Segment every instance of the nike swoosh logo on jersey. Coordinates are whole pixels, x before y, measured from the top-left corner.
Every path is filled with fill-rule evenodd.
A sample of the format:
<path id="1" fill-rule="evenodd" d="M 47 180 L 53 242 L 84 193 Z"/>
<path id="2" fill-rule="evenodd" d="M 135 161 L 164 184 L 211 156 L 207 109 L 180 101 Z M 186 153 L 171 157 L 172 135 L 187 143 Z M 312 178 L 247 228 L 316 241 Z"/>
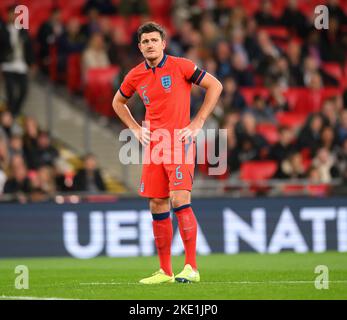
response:
<path id="1" fill-rule="evenodd" d="M 174 186 L 176 186 L 182 184 L 182 182 L 174 182 Z"/>

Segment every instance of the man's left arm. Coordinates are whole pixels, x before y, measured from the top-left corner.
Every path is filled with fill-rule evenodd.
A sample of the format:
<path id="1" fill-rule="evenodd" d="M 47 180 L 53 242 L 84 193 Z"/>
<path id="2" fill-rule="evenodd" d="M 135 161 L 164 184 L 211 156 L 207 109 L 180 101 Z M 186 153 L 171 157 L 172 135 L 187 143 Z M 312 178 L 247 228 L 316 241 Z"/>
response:
<path id="1" fill-rule="evenodd" d="M 205 97 L 203 102 L 198 112 L 194 118 L 191 122 L 190 125 L 184 128 L 179 131 L 179 139 L 181 140 L 189 138 L 191 136 L 195 137 L 203 126 L 206 120 L 209 116 L 215 107 L 223 88 L 223 87 L 220 81 L 210 74 L 206 73 L 199 85 L 206 89 Z"/>

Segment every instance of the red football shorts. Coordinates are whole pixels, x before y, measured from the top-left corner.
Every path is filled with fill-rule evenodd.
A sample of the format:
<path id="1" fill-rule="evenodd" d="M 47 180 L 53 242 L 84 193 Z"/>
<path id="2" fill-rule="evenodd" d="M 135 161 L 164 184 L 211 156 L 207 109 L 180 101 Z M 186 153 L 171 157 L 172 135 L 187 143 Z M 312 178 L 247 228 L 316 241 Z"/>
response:
<path id="1" fill-rule="evenodd" d="M 195 163 L 196 145 L 192 138 L 186 143 L 182 142 L 181 146 L 166 151 L 162 151 L 157 154 L 153 151 L 154 145 L 151 144 L 151 157 L 148 163 L 144 163 L 142 167 L 142 175 L 139 190 L 138 192 L 140 196 L 150 198 L 168 198 L 170 191 L 179 190 L 185 190 L 192 191 Z M 163 156 L 164 153 L 166 157 Z"/>

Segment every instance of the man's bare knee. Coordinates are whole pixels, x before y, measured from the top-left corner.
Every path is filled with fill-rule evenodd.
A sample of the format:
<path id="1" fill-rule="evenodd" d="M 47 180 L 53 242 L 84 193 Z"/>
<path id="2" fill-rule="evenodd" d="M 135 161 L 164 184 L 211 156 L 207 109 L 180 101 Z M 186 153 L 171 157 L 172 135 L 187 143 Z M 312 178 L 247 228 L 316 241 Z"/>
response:
<path id="1" fill-rule="evenodd" d="M 150 211 L 153 213 L 161 213 L 169 211 L 170 209 L 168 198 L 151 198 L 149 201 Z"/>
<path id="2" fill-rule="evenodd" d="M 173 191 L 170 193 L 170 197 L 171 203 L 173 208 L 177 208 L 183 205 L 188 204 L 191 202 L 191 195 L 189 191 L 184 190 L 180 190 L 178 191 Z"/>

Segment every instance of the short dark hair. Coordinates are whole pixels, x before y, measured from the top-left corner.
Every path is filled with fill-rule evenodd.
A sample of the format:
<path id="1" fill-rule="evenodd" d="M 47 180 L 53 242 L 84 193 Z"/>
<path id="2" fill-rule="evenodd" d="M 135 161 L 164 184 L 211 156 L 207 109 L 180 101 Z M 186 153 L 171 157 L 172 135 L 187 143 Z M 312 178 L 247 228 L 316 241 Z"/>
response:
<path id="1" fill-rule="evenodd" d="M 154 22 L 148 22 L 144 24 L 143 24 L 138 28 L 137 33 L 138 42 L 140 42 L 142 34 L 147 33 L 155 32 L 159 32 L 160 35 L 162 40 L 164 40 L 166 35 L 166 33 L 163 27 L 160 25 Z"/>

